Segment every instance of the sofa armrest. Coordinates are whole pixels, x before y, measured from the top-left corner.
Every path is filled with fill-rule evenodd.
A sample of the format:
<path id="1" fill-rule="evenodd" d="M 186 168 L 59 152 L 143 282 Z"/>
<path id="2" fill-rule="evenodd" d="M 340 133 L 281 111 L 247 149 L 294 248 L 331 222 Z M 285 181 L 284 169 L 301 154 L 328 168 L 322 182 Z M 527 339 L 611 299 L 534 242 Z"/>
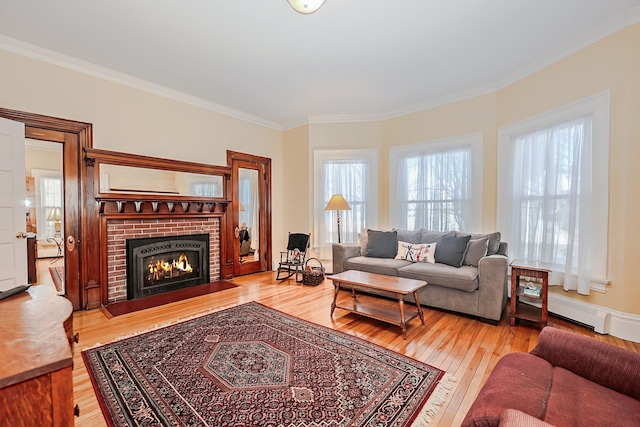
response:
<path id="1" fill-rule="evenodd" d="M 551 327 L 545 327 L 540 334 L 537 345 L 530 353 L 546 360 L 554 366 L 563 368 L 591 381 L 640 401 L 640 354 L 585 336 Z"/>
<path id="2" fill-rule="evenodd" d="M 487 319 L 499 321 L 502 316 L 502 312 L 506 303 L 507 297 L 507 281 L 508 257 L 501 255 L 491 255 L 481 258 L 478 264 L 478 290 L 479 294 L 478 298 L 479 304 L 477 316 Z"/>
<path id="3" fill-rule="evenodd" d="M 344 260 L 355 257 L 360 255 L 361 250 L 359 244 L 348 244 L 334 243 L 332 246 L 332 273 L 336 274 L 344 271 Z"/>

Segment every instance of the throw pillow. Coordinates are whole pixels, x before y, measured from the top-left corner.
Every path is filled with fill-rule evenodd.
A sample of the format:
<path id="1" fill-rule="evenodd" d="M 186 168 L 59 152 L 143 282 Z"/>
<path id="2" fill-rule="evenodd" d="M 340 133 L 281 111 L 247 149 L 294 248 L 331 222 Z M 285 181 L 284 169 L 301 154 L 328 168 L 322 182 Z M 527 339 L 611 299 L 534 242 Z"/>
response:
<path id="1" fill-rule="evenodd" d="M 398 241 L 397 256 L 396 254 L 395 259 L 411 261 L 412 262 L 417 262 L 422 249 L 422 245 L 402 241 Z"/>
<path id="2" fill-rule="evenodd" d="M 501 237 L 501 232 L 495 232 L 491 233 L 481 233 L 477 234 L 471 233 L 471 240 L 480 239 L 485 237 L 489 238 L 487 251 L 487 255 L 492 255 L 497 253 L 499 249 L 500 245 Z M 459 233 L 455 235 L 465 235 L 470 233 L 463 233 L 457 232 Z"/>
<path id="3" fill-rule="evenodd" d="M 367 255 L 366 254 L 366 249 L 368 242 L 368 230 L 364 227 L 361 232 L 361 233 L 358 234 L 359 243 L 360 247 L 360 254 L 363 256 Z"/>
<path id="4" fill-rule="evenodd" d="M 468 242 L 472 236 L 468 235 L 466 236 L 444 236 L 437 246 L 437 249 L 435 253 L 435 261 L 438 263 L 442 263 L 456 267 L 460 267 L 463 261 Z"/>
<path id="5" fill-rule="evenodd" d="M 301 254 L 300 250 L 296 248 L 292 251 L 289 252 L 288 261 L 288 262 L 293 263 L 297 263 L 301 262 Z"/>
<path id="6" fill-rule="evenodd" d="M 435 263 L 435 255 L 437 243 L 430 243 L 426 244 L 421 244 L 421 252 L 419 258 L 419 262 Z"/>
<path id="7" fill-rule="evenodd" d="M 478 239 L 470 239 L 467 245 L 465 256 L 463 261 L 463 265 L 465 265 L 477 267 L 480 259 L 487 255 L 488 245 L 489 241 L 489 237 L 485 237 Z"/>
<path id="8" fill-rule="evenodd" d="M 382 231 L 368 230 L 368 241 L 365 256 L 369 257 L 386 258 L 395 258 L 397 251 L 397 235 L 396 231 Z"/>

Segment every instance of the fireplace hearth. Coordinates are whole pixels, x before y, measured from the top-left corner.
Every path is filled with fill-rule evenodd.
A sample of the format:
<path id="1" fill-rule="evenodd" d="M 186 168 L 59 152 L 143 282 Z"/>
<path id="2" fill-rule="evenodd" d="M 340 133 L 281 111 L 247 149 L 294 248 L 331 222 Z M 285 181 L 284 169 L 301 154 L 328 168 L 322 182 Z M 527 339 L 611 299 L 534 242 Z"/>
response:
<path id="1" fill-rule="evenodd" d="M 126 239 L 127 275 L 127 299 L 130 300 L 202 284 L 209 283 L 209 234 L 196 234 L 190 235 Z"/>

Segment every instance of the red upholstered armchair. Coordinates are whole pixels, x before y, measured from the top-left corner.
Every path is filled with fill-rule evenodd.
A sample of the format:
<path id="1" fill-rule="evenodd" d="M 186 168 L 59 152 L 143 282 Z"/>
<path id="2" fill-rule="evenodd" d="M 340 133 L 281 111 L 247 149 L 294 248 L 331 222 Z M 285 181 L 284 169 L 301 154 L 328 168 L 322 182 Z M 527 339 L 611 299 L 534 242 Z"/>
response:
<path id="1" fill-rule="evenodd" d="M 640 425 L 640 354 L 570 332 L 546 326 L 540 334 L 537 346 L 529 353 L 513 353 L 502 357 L 495 367 L 463 421 L 462 427 L 519 426 L 603 426 L 608 425 L 636 427 Z"/>

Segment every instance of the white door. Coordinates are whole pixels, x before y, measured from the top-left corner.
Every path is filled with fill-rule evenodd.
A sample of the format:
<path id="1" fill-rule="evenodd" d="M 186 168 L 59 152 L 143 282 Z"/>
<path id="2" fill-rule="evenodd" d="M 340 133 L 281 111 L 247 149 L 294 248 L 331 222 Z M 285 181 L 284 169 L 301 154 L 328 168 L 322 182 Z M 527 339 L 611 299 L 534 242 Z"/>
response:
<path id="1" fill-rule="evenodd" d="M 26 197 L 25 170 L 24 124 L 6 119 L 0 118 L 0 292 L 27 283 L 26 217 L 26 210 L 24 202 Z"/>

